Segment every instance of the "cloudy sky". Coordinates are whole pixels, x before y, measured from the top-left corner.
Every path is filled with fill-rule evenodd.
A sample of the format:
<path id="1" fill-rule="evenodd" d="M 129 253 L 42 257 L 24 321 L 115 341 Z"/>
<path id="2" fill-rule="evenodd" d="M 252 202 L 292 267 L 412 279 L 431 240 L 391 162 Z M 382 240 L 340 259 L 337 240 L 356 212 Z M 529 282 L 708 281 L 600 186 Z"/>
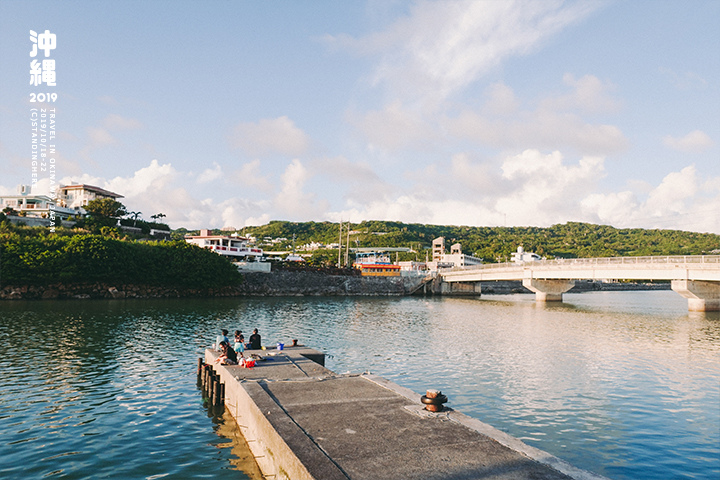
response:
<path id="1" fill-rule="evenodd" d="M 258 225 L 273 220 L 379 220 L 479 226 L 543 226 L 577 220 L 623 227 L 664 228 L 720 233 L 720 3 L 716 0 L 668 1 L 388 1 L 28 1 L 0 0 L 0 194 L 14 194 L 19 184 L 31 184 L 31 107 L 56 108 L 56 180 L 63 184 L 83 182 L 124 194 L 123 204 L 146 217 L 162 212 L 171 226 L 189 228 Z M 30 31 L 56 33 L 57 45 L 48 58 L 56 60 L 56 86 L 30 85 Z M 57 102 L 44 105 L 29 102 L 31 93 L 57 93 Z M 41 172 L 35 192 L 47 190 L 51 179 Z"/>

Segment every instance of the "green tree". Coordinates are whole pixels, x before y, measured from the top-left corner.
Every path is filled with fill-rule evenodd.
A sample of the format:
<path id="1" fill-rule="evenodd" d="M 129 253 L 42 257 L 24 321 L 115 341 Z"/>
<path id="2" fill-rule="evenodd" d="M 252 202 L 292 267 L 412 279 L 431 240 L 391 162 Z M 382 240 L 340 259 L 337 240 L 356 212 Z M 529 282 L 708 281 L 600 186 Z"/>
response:
<path id="1" fill-rule="evenodd" d="M 99 233 L 102 227 L 115 227 L 120 217 L 127 215 L 127 211 L 125 207 L 122 203 L 110 198 L 91 200 L 84 208 L 87 212 L 89 216 L 86 222 L 87 227 L 92 231 Z"/>
<path id="2" fill-rule="evenodd" d="M 83 208 L 92 216 L 110 218 L 119 218 L 128 214 L 126 208 L 122 203 L 110 198 L 103 198 L 101 199 L 96 199 L 91 201 Z"/>

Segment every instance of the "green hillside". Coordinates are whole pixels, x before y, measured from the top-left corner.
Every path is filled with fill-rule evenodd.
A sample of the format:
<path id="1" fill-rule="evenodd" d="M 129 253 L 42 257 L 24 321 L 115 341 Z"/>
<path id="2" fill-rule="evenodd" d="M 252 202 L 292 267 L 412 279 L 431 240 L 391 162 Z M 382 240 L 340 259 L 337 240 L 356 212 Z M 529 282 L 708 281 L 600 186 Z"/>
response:
<path id="1" fill-rule="evenodd" d="M 673 230 L 619 229 L 610 226 L 573 222 L 545 227 L 479 227 L 430 225 L 380 221 L 365 221 L 349 225 L 351 247 L 409 247 L 424 255 L 424 249 L 430 249 L 433 239 L 441 236 L 445 237 L 447 246 L 457 242 L 461 243 L 463 252 L 484 258 L 486 262 L 506 261 L 520 244 L 527 250 L 549 258 L 575 258 L 623 256 L 670 255 L 696 255 L 720 252 L 720 235 Z M 276 245 L 273 249 L 288 249 L 294 233 L 297 246 L 313 242 L 338 243 L 339 223 L 323 222 L 297 222 L 273 221 L 264 226 L 244 228 L 244 234 L 259 238 L 288 238 L 287 242 Z M 347 237 L 344 229 L 343 244 Z"/>

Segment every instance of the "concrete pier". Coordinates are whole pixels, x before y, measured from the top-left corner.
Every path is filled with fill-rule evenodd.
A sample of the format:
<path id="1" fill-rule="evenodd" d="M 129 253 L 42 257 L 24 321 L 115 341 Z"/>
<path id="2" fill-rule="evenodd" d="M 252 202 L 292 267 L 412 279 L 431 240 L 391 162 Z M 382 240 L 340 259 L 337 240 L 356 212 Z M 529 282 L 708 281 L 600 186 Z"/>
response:
<path id="1" fill-rule="evenodd" d="M 575 280 L 548 280 L 528 278 L 523 279 L 523 286 L 535 293 L 537 302 L 562 302 L 562 294 L 571 289 L 575 284 Z"/>
<path id="2" fill-rule="evenodd" d="M 712 282 L 685 280 L 673 280 L 671 289 L 688 299 L 688 310 L 701 312 L 720 311 L 720 282 Z"/>
<path id="3" fill-rule="evenodd" d="M 266 358 L 251 369 L 214 364 L 218 352 L 206 350 L 205 361 L 214 367 L 224 385 L 225 405 L 237 422 L 266 478 L 295 480 L 470 479 L 599 480 L 603 477 L 578 469 L 547 453 L 532 447 L 492 427 L 449 408 L 436 414 L 424 410 L 419 394 L 372 374 L 339 375 L 323 367 L 324 357 L 321 352 L 302 347 L 285 347 L 285 350 L 248 351 Z"/>

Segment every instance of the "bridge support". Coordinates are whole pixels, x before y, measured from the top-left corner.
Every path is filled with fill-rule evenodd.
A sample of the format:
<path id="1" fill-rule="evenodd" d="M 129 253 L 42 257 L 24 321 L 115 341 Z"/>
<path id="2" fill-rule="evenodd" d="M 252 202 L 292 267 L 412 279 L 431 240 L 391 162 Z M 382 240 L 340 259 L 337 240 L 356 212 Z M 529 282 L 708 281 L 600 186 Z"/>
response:
<path id="1" fill-rule="evenodd" d="M 443 295 L 481 295 L 481 282 L 441 282 L 440 285 L 439 293 Z"/>
<path id="2" fill-rule="evenodd" d="M 534 292 L 535 292 L 537 302 L 561 302 L 563 293 L 571 289 L 575 284 L 575 280 L 546 280 L 527 278 L 523 280 L 523 286 Z"/>
<path id="3" fill-rule="evenodd" d="M 672 290 L 678 293 L 688 299 L 688 310 L 701 312 L 706 311 L 720 311 L 720 282 L 689 280 L 672 280 Z"/>

